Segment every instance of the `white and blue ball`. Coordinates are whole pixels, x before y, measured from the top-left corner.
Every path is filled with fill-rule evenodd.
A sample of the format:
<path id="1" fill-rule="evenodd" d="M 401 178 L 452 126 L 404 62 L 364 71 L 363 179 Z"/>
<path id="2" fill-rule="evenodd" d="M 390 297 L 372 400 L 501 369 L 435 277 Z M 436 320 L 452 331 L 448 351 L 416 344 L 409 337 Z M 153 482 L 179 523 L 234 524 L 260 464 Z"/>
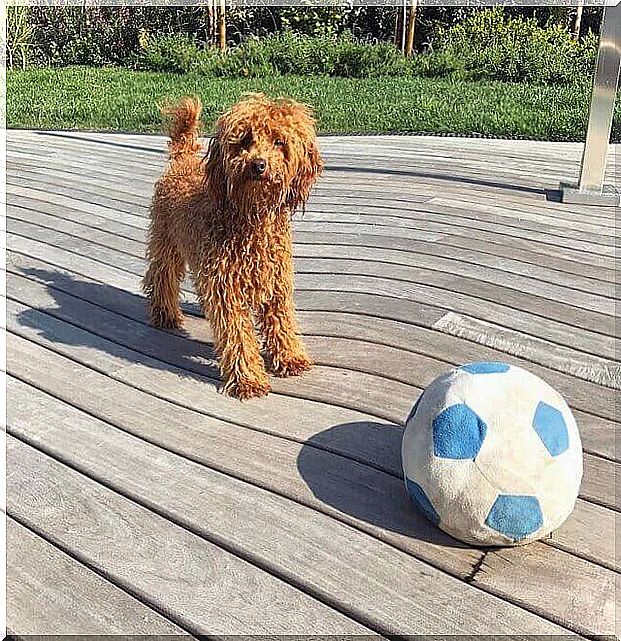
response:
<path id="1" fill-rule="evenodd" d="M 480 362 L 462 366 L 434 380 L 422 394 L 408 417 L 402 444 L 402 459 L 406 489 L 420 511 L 447 533 L 464 542 L 477 545 L 519 545 L 544 537 L 560 526 L 573 510 L 579 490 L 583 468 L 581 442 L 575 420 L 563 397 L 540 378 L 518 367 L 498 362 Z"/>

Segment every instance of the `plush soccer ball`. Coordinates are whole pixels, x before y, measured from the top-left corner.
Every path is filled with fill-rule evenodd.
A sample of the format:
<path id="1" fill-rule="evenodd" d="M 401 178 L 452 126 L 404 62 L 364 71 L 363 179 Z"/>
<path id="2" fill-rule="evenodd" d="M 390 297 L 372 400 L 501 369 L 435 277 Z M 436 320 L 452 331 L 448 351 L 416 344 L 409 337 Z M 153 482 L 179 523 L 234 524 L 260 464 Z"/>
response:
<path id="1" fill-rule="evenodd" d="M 479 545 L 519 545 L 544 537 L 560 526 L 573 510 L 582 477 L 582 452 L 579 434 L 574 417 L 562 396 L 540 378 L 518 367 L 498 362 L 481 362 L 464 365 L 434 380 L 422 394 L 408 417 L 402 444 L 402 461 L 407 492 L 420 511 L 448 534 L 467 543 Z"/>

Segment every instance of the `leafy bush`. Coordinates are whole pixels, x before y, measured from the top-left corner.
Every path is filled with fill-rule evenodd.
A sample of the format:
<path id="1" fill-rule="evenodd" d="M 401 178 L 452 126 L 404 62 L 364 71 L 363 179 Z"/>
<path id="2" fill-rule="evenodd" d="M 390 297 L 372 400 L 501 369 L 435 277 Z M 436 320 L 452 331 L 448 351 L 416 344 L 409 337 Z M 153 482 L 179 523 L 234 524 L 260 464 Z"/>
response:
<path id="1" fill-rule="evenodd" d="M 336 38 L 326 35 L 312 37 L 285 32 L 259 40 L 252 38 L 224 53 L 211 48 L 200 50 L 190 37 L 168 36 L 149 40 L 144 44 L 142 53 L 136 58 L 134 66 L 145 70 L 182 72 L 195 71 L 209 77 L 263 77 L 273 75 L 313 75 L 354 77 L 358 78 L 403 75 L 408 75 L 411 64 L 394 46 L 387 44 L 369 45 L 355 40 L 350 33 Z"/>
<path id="2" fill-rule="evenodd" d="M 474 12 L 462 22 L 447 29 L 438 29 L 438 44 L 435 52 L 430 59 L 418 63 L 422 72 L 429 75 L 454 73 L 459 76 L 466 75 L 476 79 L 483 78 L 514 82 L 529 82 L 537 84 L 568 84 L 590 77 L 597 49 L 597 39 L 591 34 L 580 41 L 573 40 L 568 32 L 560 26 L 540 27 L 535 19 L 507 16 L 501 6 Z M 441 56 L 436 61 L 433 56 Z"/>
<path id="3" fill-rule="evenodd" d="M 207 39 L 207 18 L 205 9 L 192 7 L 165 8 L 154 6 L 38 6 L 30 8 L 30 18 L 38 63 L 53 66 L 122 64 L 140 52 L 140 34 L 146 31 L 153 37 L 168 35 L 175 33 L 192 33 L 195 39 Z"/>
<path id="4" fill-rule="evenodd" d="M 385 76 L 409 76 L 412 66 L 397 48 L 390 44 L 369 45 L 352 40 L 342 42 L 338 48 L 333 75 L 345 77 L 367 78 Z"/>
<path id="5" fill-rule="evenodd" d="M 146 32 L 142 32 L 139 39 L 142 49 L 141 53 L 135 57 L 135 67 L 144 70 L 155 70 L 169 72 L 186 73 L 195 68 L 199 55 L 199 49 L 194 39 L 186 34 L 174 34 L 162 36 L 158 38 L 150 37 Z"/>

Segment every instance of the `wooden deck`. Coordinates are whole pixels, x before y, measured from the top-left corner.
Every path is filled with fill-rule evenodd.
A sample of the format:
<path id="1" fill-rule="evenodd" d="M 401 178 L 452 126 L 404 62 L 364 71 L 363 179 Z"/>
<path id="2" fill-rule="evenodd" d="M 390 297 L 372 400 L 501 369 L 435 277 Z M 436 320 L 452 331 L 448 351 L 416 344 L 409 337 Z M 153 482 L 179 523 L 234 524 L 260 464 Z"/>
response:
<path id="1" fill-rule="evenodd" d="M 162 137 L 12 131 L 8 133 L 7 239 L 8 499 L 8 628 L 15 634 L 236 634 L 615 635 L 619 568 L 614 536 L 621 500 L 614 487 L 620 465 L 615 400 L 620 365 L 615 359 L 615 210 L 567 206 L 546 200 L 544 190 L 577 175 L 581 145 L 414 137 L 324 138 L 321 142 L 328 166 L 304 217 L 296 220 L 297 301 L 302 329 L 319 366 L 302 380 L 278 381 L 270 398 L 244 404 L 220 396 L 209 328 L 200 317 L 191 288 L 186 286 L 187 331 L 173 335 L 148 327 L 140 288 L 151 186 L 166 162 Z M 455 363 L 498 358 L 525 366 L 564 393 L 577 417 L 584 445 L 585 475 L 575 513 L 551 539 L 521 548 L 485 551 L 461 545 L 431 526 L 411 508 L 401 484 L 400 445 L 403 420 L 423 387 Z"/>

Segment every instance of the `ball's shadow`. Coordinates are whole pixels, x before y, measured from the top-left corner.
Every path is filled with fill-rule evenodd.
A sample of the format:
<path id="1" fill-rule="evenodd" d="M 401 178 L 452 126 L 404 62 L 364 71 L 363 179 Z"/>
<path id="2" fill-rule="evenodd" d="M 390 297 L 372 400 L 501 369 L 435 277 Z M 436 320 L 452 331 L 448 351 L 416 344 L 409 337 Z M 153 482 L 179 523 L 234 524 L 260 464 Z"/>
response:
<path id="1" fill-rule="evenodd" d="M 448 547 L 468 547 L 441 531 L 416 510 L 406 493 L 402 476 L 400 457 L 403 428 L 397 425 L 368 422 L 351 422 L 335 426 L 313 436 L 302 448 L 298 456 L 297 465 L 301 476 L 317 499 L 342 514 L 390 532 Z"/>

